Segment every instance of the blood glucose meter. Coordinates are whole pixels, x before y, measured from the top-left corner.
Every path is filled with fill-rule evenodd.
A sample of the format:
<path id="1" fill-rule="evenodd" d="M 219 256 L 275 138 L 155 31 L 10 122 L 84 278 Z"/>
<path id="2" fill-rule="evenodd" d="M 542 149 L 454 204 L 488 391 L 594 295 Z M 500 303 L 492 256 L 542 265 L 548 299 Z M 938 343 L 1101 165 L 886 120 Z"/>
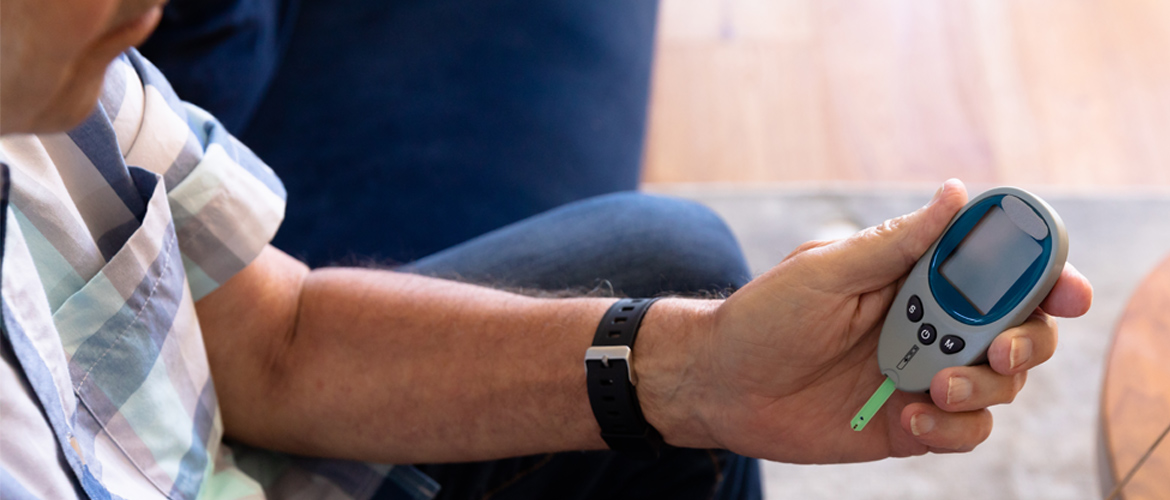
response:
<path id="1" fill-rule="evenodd" d="M 1001 187 L 980 194 L 961 209 L 941 236 L 917 262 L 891 305 L 882 329 L 877 352 L 880 369 L 887 379 L 850 424 L 858 432 L 896 388 L 908 392 L 925 392 L 937 372 L 950 366 L 971 365 L 986 361 L 986 351 L 995 337 L 1005 330 L 1023 323 L 1046 297 L 1063 270 L 1068 250 L 1067 234 L 1059 216 L 1048 204 L 1034 195 L 1018 188 Z"/>

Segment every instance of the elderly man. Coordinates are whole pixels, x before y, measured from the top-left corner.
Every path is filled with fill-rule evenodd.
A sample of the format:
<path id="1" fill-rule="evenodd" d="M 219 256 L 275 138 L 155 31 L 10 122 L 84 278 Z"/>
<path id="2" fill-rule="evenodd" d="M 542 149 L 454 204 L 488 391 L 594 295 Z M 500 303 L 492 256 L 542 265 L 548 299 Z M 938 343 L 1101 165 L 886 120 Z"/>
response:
<path id="1" fill-rule="evenodd" d="M 550 213 L 417 263 L 412 273 L 358 269 L 310 269 L 267 244 L 282 219 L 284 190 L 272 172 L 205 112 L 178 99 L 155 68 L 132 49 L 158 22 L 160 7 L 151 0 L 6 0 L 0 8 L 0 153 L 11 179 L 4 218 L 2 391 L 4 422 L 0 436 L 0 494 L 6 497 L 185 498 L 315 497 L 346 498 L 508 497 L 730 497 L 750 494 L 750 457 L 805 463 L 834 463 L 973 449 L 991 431 L 990 405 L 1010 402 L 1024 385 L 1026 371 L 1050 358 L 1057 340 L 1054 316 L 1076 316 L 1088 310 L 1092 287 L 1070 266 L 1031 320 L 998 336 L 988 352 L 989 365 L 950 368 L 935 375 L 930 395 L 897 393 L 861 434 L 845 426 L 880 379 L 874 352 L 880 323 L 902 278 L 967 199 L 961 184 L 949 180 L 926 207 L 844 240 L 805 244 L 767 274 L 744 284 L 742 259 L 722 224 L 708 212 L 687 203 L 639 197 L 608 198 Z M 456 275 L 549 287 L 581 285 L 580 276 L 608 279 L 625 292 L 648 296 L 672 288 L 739 288 L 727 299 L 618 300 L 600 297 L 533 297 L 419 274 Z M 628 346 L 629 361 L 581 363 L 590 344 Z"/>

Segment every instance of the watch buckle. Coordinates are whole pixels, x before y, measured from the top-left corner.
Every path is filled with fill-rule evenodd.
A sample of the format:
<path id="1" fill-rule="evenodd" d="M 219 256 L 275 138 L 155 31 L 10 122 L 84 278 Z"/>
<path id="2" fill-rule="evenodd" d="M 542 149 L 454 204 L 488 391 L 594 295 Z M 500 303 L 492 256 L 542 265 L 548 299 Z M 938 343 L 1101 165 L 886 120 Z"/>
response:
<path id="1" fill-rule="evenodd" d="M 636 386 L 637 382 L 636 377 L 632 368 L 632 351 L 629 346 L 592 346 L 587 349 L 585 357 L 586 370 L 588 373 L 588 361 L 600 361 L 603 367 L 608 368 L 611 361 L 625 361 L 630 384 Z"/>

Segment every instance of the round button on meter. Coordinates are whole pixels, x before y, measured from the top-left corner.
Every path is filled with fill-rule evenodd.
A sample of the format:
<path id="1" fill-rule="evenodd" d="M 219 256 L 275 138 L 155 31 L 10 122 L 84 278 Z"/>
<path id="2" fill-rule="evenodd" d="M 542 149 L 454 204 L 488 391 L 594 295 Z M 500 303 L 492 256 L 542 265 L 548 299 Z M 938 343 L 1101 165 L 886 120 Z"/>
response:
<path id="1" fill-rule="evenodd" d="M 909 299 L 906 309 L 908 319 L 912 322 L 917 322 L 921 320 L 923 316 L 922 303 L 921 299 L 916 295 L 912 295 Z"/>
<path id="2" fill-rule="evenodd" d="M 924 345 L 928 346 L 934 343 L 937 337 L 937 331 L 935 327 L 928 323 L 923 323 L 918 330 L 918 340 Z"/>
<path id="3" fill-rule="evenodd" d="M 941 351 L 945 354 L 949 355 L 957 353 L 961 351 L 965 347 L 965 343 L 962 338 L 952 335 L 948 335 L 943 338 L 940 347 Z"/>

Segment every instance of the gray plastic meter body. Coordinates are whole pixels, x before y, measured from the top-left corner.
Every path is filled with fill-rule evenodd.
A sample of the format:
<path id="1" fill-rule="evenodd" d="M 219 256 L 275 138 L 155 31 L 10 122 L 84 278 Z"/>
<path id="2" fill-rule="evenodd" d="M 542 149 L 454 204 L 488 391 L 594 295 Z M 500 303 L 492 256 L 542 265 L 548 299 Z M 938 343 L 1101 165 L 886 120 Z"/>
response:
<path id="1" fill-rule="evenodd" d="M 897 389 L 909 392 L 926 392 L 935 373 L 947 367 L 980 363 L 986 360 L 986 350 L 998 334 L 1025 321 L 1049 293 L 1062 271 L 1067 257 L 1068 239 L 1062 220 L 1046 202 L 1028 192 L 1013 187 L 1000 187 L 983 193 L 972 200 L 956 215 L 942 235 L 916 264 L 891 305 L 880 336 L 878 354 L 881 371 L 895 383 Z"/>

